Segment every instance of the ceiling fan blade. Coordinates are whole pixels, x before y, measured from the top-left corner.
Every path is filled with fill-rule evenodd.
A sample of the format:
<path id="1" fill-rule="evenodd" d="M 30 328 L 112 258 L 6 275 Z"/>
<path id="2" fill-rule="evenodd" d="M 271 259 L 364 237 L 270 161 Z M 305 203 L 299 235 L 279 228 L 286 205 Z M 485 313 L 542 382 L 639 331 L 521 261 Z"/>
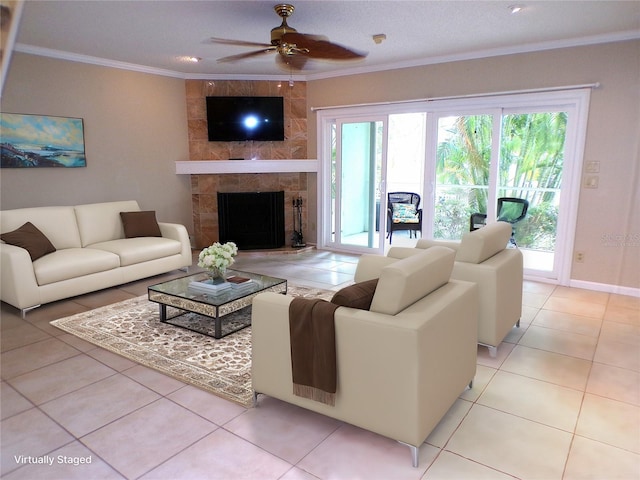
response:
<path id="1" fill-rule="evenodd" d="M 273 45 L 264 43 L 252 42 L 239 40 L 227 39 L 215 37 L 211 37 L 210 40 L 213 43 L 217 43 L 230 45 L 243 46 L 266 47 L 270 47 Z"/>
<path id="2" fill-rule="evenodd" d="M 234 55 L 224 57 L 217 59 L 217 62 L 222 63 L 229 62 L 233 62 L 265 54 L 270 53 L 276 50 L 276 47 L 271 46 L 271 47 L 260 50 Z"/>
<path id="3" fill-rule="evenodd" d="M 364 58 L 368 54 L 359 52 L 325 40 L 319 39 L 314 35 L 309 35 L 297 33 L 287 33 L 282 36 L 281 43 L 295 44 L 298 49 L 304 49 L 309 51 L 305 55 L 311 58 L 319 59 L 338 60 L 350 60 Z"/>
<path id="4" fill-rule="evenodd" d="M 308 58 L 304 55 L 298 54 L 292 55 L 277 55 L 276 60 L 277 65 L 283 70 L 290 72 L 292 70 L 302 70 L 307 62 Z"/>

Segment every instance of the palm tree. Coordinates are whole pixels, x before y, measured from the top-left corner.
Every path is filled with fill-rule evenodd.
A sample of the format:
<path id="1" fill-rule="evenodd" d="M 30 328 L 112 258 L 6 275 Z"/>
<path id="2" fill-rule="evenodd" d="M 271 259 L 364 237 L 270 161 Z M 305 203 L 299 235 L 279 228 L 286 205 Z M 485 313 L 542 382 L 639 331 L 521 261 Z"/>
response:
<path id="1" fill-rule="evenodd" d="M 502 119 L 498 195 L 526 198 L 531 202 L 527 224 L 518 227 L 518 244 L 530 248 L 552 249 L 555 242 L 555 230 L 557 214 L 556 197 L 561 186 L 567 116 L 566 112 L 504 115 Z M 436 210 L 436 228 L 435 234 L 437 238 L 459 238 L 466 229 L 469 215 L 475 212 L 486 212 L 491 154 L 493 119 L 491 115 L 458 116 L 442 136 L 447 138 L 438 145 L 437 156 L 437 180 L 441 193 Z"/>
<path id="2" fill-rule="evenodd" d="M 489 115 L 456 117 L 454 122 L 446 129 L 444 135 L 449 139 L 438 144 L 436 170 L 437 182 L 440 187 L 437 200 L 436 213 L 435 238 L 459 239 L 467 227 L 469 216 L 474 212 L 487 212 L 487 206 L 489 175 L 489 163 L 491 155 L 492 123 Z"/>

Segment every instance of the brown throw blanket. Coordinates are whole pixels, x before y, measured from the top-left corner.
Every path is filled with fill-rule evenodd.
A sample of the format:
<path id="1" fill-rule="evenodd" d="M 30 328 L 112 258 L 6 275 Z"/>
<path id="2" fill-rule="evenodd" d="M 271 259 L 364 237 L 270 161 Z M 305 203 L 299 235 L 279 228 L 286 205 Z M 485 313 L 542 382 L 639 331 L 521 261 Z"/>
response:
<path id="1" fill-rule="evenodd" d="M 290 336 L 293 384 L 293 391 L 295 395 L 321 402 L 332 406 L 335 405 L 335 398 L 337 378 L 334 313 L 339 306 L 323 300 L 295 297 L 290 304 L 289 309 Z"/>

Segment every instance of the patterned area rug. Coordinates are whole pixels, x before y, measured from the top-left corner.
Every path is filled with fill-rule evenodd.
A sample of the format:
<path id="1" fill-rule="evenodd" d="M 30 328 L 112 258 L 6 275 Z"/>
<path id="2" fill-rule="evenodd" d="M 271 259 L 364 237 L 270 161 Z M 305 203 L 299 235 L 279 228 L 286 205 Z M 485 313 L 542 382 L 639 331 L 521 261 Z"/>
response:
<path id="1" fill-rule="evenodd" d="M 148 301 L 146 295 L 50 322 L 54 326 L 91 343 L 184 382 L 211 392 L 221 397 L 235 402 L 245 407 L 251 407 L 253 395 L 251 385 L 251 326 L 221 339 L 217 339 L 159 321 L 159 305 Z M 288 295 L 330 299 L 334 292 L 315 288 L 288 285 Z M 195 314 L 190 314 L 190 321 L 201 322 L 207 320 Z M 168 308 L 168 316 L 178 313 Z"/>

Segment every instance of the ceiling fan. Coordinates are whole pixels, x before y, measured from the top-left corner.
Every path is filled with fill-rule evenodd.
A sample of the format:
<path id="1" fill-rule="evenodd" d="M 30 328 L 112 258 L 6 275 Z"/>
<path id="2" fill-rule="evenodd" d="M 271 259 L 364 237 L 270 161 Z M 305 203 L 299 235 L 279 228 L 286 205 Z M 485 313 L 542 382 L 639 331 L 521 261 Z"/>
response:
<path id="1" fill-rule="evenodd" d="M 287 19 L 294 12 L 294 6 L 289 4 L 279 4 L 274 6 L 274 10 L 282 19 L 281 25 L 271 30 L 271 44 L 211 37 L 211 42 L 231 45 L 261 47 L 260 49 L 245 53 L 218 58 L 217 62 L 233 62 L 273 52 L 277 52 L 276 61 L 278 65 L 289 70 L 294 69 L 301 70 L 309 59 L 334 60 L 354 60 L 366 57 L 366 53 L 361 53 L 331 42 L 327 38 L 322 36 L 298 33 L 295 29 L 287 24 Z"/>

